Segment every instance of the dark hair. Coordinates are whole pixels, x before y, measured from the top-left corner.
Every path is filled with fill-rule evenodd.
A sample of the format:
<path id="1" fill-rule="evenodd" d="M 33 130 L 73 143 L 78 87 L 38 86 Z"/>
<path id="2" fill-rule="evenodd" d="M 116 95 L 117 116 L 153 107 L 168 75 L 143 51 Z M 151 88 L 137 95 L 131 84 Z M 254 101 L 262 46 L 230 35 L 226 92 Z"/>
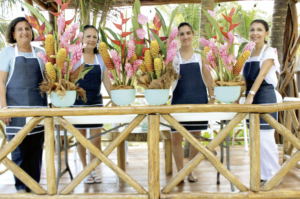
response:
<path id="1" fill-rule="evenodd" d="M 19 17 L 15 18 L 15 19 L 11 21 L 6 30 L 5 35 L 6 41 L 11 44 L 16 43 L 16 41 L 13 36 L 13 34 L 15 31 L 15 27 L 19 22 L 26 21 L 30 27 L 30 28 L 32 32 L 32 39 L 31 41 L 35 40 L 34 39 L 34 33 L 32 27 L 29 23 L 27 19 L 24 17 Z"/>
<path id="2" fill-rule="evenodd" d="M 192 30 L 193 34 L 194 32 L 193 28 L 191 24 L 187 22 L 183 22 L 179 24 L 178 27 L 178 31 L 181 27 L 186 26 L 187 26 Z"/>
<path id="3" fill-rule="evenodd" d="M 95 26 L 91 25 L 88 25 L 84 26 L 83 30 L 84 28 L 84 33 L 87 29 L 94 28 L 92 29 L 96 30 L 98 38 L 97 41 L 97 43 L 98 44 L 100 40 L 99 37 L 99 33 Z M 96 46 L 93 51 L 95 53 L 93 54 L 98 54 L 99 52 L 97 46 L 99 45 L 97 45 Z M 84 48 L 83 51 L 84 53 Z"/>
<path id="4" fill-rule="evenodd" d="M 265 20 L 261 19 L 255 19 L 257 20 L 253 20 L 250 25 L 250 26 L 254 23 L 259 23 L 263 24 L 263 25 L 265 28 L 266 32 L 270 31 L 269 30 L 269 25 L 268 24 Z M 266 39 L 264 42 L 267 43 Z"/>

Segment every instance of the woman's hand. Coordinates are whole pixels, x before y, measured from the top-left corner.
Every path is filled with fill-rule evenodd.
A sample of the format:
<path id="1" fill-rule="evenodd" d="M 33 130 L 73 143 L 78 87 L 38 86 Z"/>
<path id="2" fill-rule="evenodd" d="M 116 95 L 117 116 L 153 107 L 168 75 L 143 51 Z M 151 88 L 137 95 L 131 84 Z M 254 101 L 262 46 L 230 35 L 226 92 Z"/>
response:
<path id="1" fill-rule="evenodd" d="M 252 104 L 253 100 L 253 97 L 255 97 L 251 94 L 250 93 L 246 99 L 244 104 Z"/>
<path id="2" fill-rule="evenodd" d="M 207 104 L 214 104 L 215 100 L 215 98 L 211 98 L 208 102 Z"/>
<path id="3" fill-rule="evenodd" d="M 11 117 L 6 117 L 4 118 L 0 118 L 1 121 L 7 126 L 8 126 L 10 121 L 11 121 Z"/>

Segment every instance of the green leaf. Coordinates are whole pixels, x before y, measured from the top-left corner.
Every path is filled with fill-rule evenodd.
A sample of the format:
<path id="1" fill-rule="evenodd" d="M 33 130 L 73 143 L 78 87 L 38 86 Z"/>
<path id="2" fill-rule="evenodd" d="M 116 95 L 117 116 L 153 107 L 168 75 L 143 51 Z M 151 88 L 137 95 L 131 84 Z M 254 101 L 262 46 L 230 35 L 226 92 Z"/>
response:
<path id="1" fill-rule="evenodd" d="M 131 17 L 131 18 L 133 29 L 133 30 L 136 30 L 140 28 L 139 25 L 137 18 L 134 16 Z M 136 32 L 137 31 L 133 31 L 135 32 L 133 33 L 135 38 L 137 41 L 141 41 L 138 36 Z"/>
<path id="2" fill-rule="evenodd" d="M 236 59 L 238 59 L 242 53 L 243 50 L 248 43 L 249 42 L 243 42 L 239 47 L 238 51 L 238 55 L 237 55 Z"/>
<path id="3" fill-rule="evenodd" d="M 119 38 L 118 38 L 116 33 L 112 30 L 109 28 L 105 28 L 108 32 L 109 30 L 109 32 L 113 37 L 115 40 L 119 40 Z"/>
<path id="4" fill-rule="evenodd" d="M 179 6 L 177 6 L 172 12 L 172 14 L 170 20 L 168 31 L 168 33 L 169 34 L 165 35 L 169 37 L 171 33 L 172 25 L 174 18 L 177 13 Z"/>
<path id="5" fill-rule="evenodd" d="M 164 35 L 167 35 L 167 28 L 163 17 L 160 12 L 157 8 L 155 8 L 156 12 L 158 15 L 161 22 L 163 33 L 164 31 Z"/>
<path id="6" fill-rule="evenodd" d="M 220 39 L 222 43 L 223 41 L 223 34 L 222 34 L 220 29 L 218 25 L 217 24 L 217 23 L 214 18 L 212 18 L 208 12 L 204 9 L 202 9 L 208 19 L 211 23 L 215 29 L 218 35 L 219 35 L 219 39 Z"/>
<path id="7" fill-rule="evenodd" d="M 106 43 L 109 49 L 116 49 L 110 44 L 109 44 L 106 34 L 103 30 L 100 25 L 100 24 L 99 22 L 99 27 L 101 38 L 101 42 L 102 42 Z"/>
<path id="8" fill-rule="evenodd" d="M 37 11 L 34 7 L 27 3 L 23 3 L 23 5 L 29 9 L 43 24 L 45 21 L 45 26 L 48 32 L 50 32 L 53 28 L 50 23 L 46 20 L 44 16 Z"/>
<path id="9" fill-rule="evenodd" d="M 76 84 L 78 80 L 79 80 L 92 69 L 93 69 L 94 66 L 92 66 L 88 67 L 84 68 L 84 69 L 77 79 L 74 81 L 74 84 Z"/>
<path id="10" fill-rule="evenodd" d="M 153 30 L 149 30 L 152 32 L 153 36 L 158 43 L 164 56 L 166 57 L 167 56 L 167 52 L 165 44 L 163 43 L 159 37 L 159 36 L 156 35 Z"/>
<path id="11" fill-rule="evenodd" d="M 72 43 L 71 41 L 71 45 L 76 43 L 79 39 L 79 37 L 74 40 L 73 41 Z"/>
<path id="12" fill-rule="evenodd" d="M 138 56 L 142 56 L 142 52 L 144 47 L 144 45 L 140 44 L 136 44 L 135 47 L 135 51 Z"/>
<path id="13" fill-rule="evenodd" d="M 206 58 L 206 56 L 203 52 L 196 50 L 194 52 L 199 54 L 203 57 Z"/>
<path id="14" fill-rule="evenodd" d="M 209 24 L 207 24 L 209 23 L 205 24 L 205 28 L 206 34 L 208 37 L 208 39 L 212 38 L 211 28 Z"/>

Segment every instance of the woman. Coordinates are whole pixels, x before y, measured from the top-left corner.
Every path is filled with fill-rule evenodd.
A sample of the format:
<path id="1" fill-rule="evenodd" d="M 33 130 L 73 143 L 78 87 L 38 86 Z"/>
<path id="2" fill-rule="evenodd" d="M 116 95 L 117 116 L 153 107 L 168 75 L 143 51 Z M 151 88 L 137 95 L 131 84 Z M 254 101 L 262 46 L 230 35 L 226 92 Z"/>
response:
<path id="1" fill-rule="evenodd" d="M 0 54 L 1 65 L 0 66 L 0 101 L 2 109 L 9 108 L 47 107 L 47 98 L 42 98 L 39 92 L 38 88 L 43 79 L 44 64 L 42 60 L 36 56 L 36 52 L 40 51 L 43 52 L 43 50 L 31 47 L 31 41 L 35 40 L 32 28 L 25 17 L 18 17 L 11 22 L 8 27 L 6 33 L 6 41 L 11 44 L 16 44 L 2 50 Z M 22 142 L 11 154 L 13 161 L 35 180 L 39 183 L 41 170 L 44 139 L 44 127 L 38 125 L 28 134 Z M 6 133 L 9 141 L 13 139 L 15 134 L 26 124 L 26 118 L 11 118 L 7 117 L 1 119 L 6 126 Z M 15 186 L 18 192 L 22 193 L 31 191 L 25 184 L 15 177 Z"/>
<path id="2" fill-rule="evenodd" d="M 91 25 L 85 25 L 84 30 L 83 43 L 86 44 L 81 61 L 74 66 L 74 70 L 78 67 L 83 63 L 85 63 L 85 67 L 93 66 L 93 69 L 88 72 L 84 77 L 84 78 L 78 81 L 80 87 L 86 91 L 87 101 L 86 103 L 81 100 L 76 100 L 74 106 L 81 107 L 102 107 L 102 96 L 100 92 L 102 80 L 109 95 L 110 95 L 110 88 L 111 84 L 108 75 L 108 71 L 97 48 L 97 44 L 99 43 L 99 38 L 97 29 Z M 90 129 L 90 135 L 91 137 L 101 133 L 101 129 L 103 126 L 103 124 L 93 124 L 89 125 L 73 125 L 86 137 L 86 129 Z M 101 177 L 96 174 L 94 169 L 84 180 L 85 183 L 101 183 Z M 84 168 L 87 164 L 86 159 L 86 149 L 82 145 L 78 145 L 77 148 L 79 156 Z M 93 138 L 90 142 L 99 149 L 101 150 L 101 137 Z M 96 157 L 92 154 L 90 154 L 90 161 Z"/>
<path id="3" fill-rule="evenodd" d="M 245 80 L 247 88 L 246 93 L 246 99 L 245 104 L 264 104 L 277 103 L 277 100 L 281 98 L 280 94 L 275 91 L 278 82 L 276 74 L 280 66 L 278 59 L 277 51 L 275 48 L 267 47 L 265 39 L 270 34 L 268 24 L 262 19 L 252 21 L 249 32 L 251 40 L 255 42 L 255 48 L 251 52 L 250 56 L 244 65 L 242 73 Z M 260 117 L 260 141 L 261 163 L 261 182 L 263 184 L 273 176 L 280 168 L 278 161 L 278 153 L 277 146 L 275 142 L 274 134 L 275 130 Z M 277 120 L 277 112 L 270 114 Z"/>
<path id="4" fill-rule="evenodd" d="M 211 86 L 212 84 L 212 78 L 210 73 L 203 64 L 209 64 L 207 60 L 203 58 L 201 58 L 200 54 L 196 54 L 192 46 L 192 43 L 194 35 L 194 31 L 191 25 L 186 22 L 184 22 L 178 25 L 178 37 L 181 43 L 181 47 L 178 52 L 173 61 L 173 65 L 175 69 L 180 75 L 180 79 L 172 84 L 173 93 L 171 101 L 171 105 L 178 104 L 201 104 L 214 103 L 214 93 Z M 183 168 L 183 161 L 184 155 L 182 146 L 183 136 L 174 129 L 172 129 L 172 148 L 175 161 L 178 172 Z M 196 135 L 200 135 L 201 130 L 207 130 L 207 120 L 202 122 L 183 122 L 181 123 L 185 128 L 191 132 Z M 199 151 L 192 145 L 190 147 L 190 152 L 189 156 L 190 160 L 194 158 Z M 197 182 L 198 180 L 194 175 L 192 171 L 188 176 L 188 180 L 191 182 Z M 207 88 L 211 99 L 208 102 L 207 95 Z"/>

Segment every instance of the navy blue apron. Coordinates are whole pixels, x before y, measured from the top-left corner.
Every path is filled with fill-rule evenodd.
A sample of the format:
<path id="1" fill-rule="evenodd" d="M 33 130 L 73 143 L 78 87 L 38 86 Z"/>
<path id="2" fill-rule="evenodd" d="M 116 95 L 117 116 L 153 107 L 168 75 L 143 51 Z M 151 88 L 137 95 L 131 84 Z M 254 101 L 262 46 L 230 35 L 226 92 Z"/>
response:
<path id="1" fill-rule="evenodd" d="M 41 96 L 38 88 L 40 83 L 43 81 L 43 72 L 38 59 L 34 50 L 32 46 L 33 58 L 27 58 L 18 55 L 18 49 L 16 44 L 15 47 L 15 56 L 13 66 L 12 74 L 8 80 L 6 86 L 6 99 L 8 108 L 37 108 L 41 107 L 46 108 L 47 106 L 47 98 Z M 6 128 L 6 134 L 13 135 L 17 133 L 26 123 L 26 118 L 18 117 L 14 117 Z M 38 125 L 28 134 L 40 133 L 44 131 L 44 126 Z"/>
<path id="2" fill-rule="evenodd" d="M 264 79 L 258 90 L 254 96 L 253 103 L 251 104 L 268 104 L 277 103 L 277 100 L 274 86 L 272 84 L 268 84 Z M 265 45 L 261 51 L 261 52 L 257 60 L 258 61 L 250 61 L 246 62 L 245 67 L 244 65 L 243 75 L 245 79 L 246 83 L 247 90 L 246 91 L 246 96 L 247 98 L 248 94 L 252 87 L 260 71 L 260 61 L 261 57 L 264 52 L 266 45 Z M 260 129 L 263 130 L 273 129 L 265 120 L 260 117 Z M 277 112 L 273 112 L 272 114 L 271 112 L 271 116 L 277 120 Z M 249 127 L 249 120 L 247 120 L 248 129 Z"/>
<path id="3" fill-rule="evenodd" d="M 179 64 L 179 70 L 178 72 L 181 76 L 178 80 L 175 90 L 173 92 L 171 103 L 172 105 L 179 104 L 207 104 L 208 102 L 206 86 L 203 80 L 201 68 L 201 57 L 198 62 L 194 62 L 182 63 L 182 59 L 178 50 Z M 202 121 L 198 122 L 180 122 L 187 130 L 192 131 L 197 131 L 206 130 L 208 125 L 208 121 Z M 172 128 L 171 131 L 175 132 L 178 131 Z"/>
<path id="4" fill-rule="evenodd" d="M 102 96 L 100 92 L 101 91 L 102 73 L 100 63 L 97 57 L 97 54 L 95 54 L 95 58 L 96 64 L 91 65 L 87 64 L 85 64 L 85 68 L 86 67 L 94 66 L 92 70 L 91 70 L 85 75 L 83 79 L 81 79 L 76 83 L 79 83 L 79 87 L 83 88 L 86 92 L 87 102 L 82 101 L 81 99 L 77 99 L 75 102 L 74 107 L 103 107 L 103 103 Z M 93 129 L 102 128 L 104 124 L 78 124 L 73 126 L 79 129 Z M 80 63 L 82 64 L 84 61 L 82 56 Z"/>

